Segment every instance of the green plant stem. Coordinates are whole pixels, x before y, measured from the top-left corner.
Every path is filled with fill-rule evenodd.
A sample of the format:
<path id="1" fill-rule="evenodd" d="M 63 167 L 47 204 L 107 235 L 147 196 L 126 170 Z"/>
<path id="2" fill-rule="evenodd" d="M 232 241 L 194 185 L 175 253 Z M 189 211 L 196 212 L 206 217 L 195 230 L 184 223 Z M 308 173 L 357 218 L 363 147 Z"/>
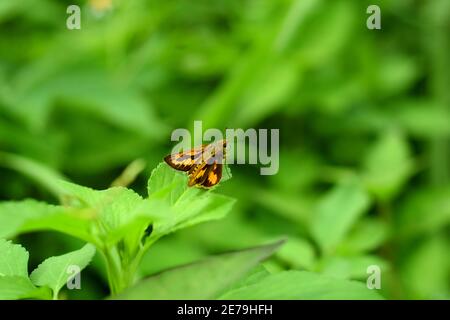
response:
<path id="1" fill-rule="evenodd" d="M 121 290 L 121 275 L 120 264 L 117 263 L 110 249 L 106 249 L 102 251 L 106 261 L 107 273 L 108 278 L 108 282 L 112 296 L 118 294 Z"/>
<path id="2" fill-rule="evenodd" d="M 398 247 L 395 238 L 390 238 L 383 245 L 380 249 L 380 254 L 387 260 L 391 262 L 391 272 L 394 276 L 390 280 L 390 295 L 395 298 L 399 298 L 403 296 L 403 289 L 401 281 L 399 279 L 399 273 L 396 261 L 396 257 L 398 256 Z M 393 215 L 392 204 L 388 201 L 378 201 L 378 210 L 382 219 L 389 225 L 393 225 Z"/>
<path id="3" fill-rule="evenodd" d="M 145 251 L 141 249 L 130 261 L 125 260 L 121 260 L 120 261 L 116 246 L 111 249 L 102 251 L 106 262 L 108 280 L 108 284 L 110 288 L 111 295 L 116 295 L 132 285 L 135 279 L 136 273 Z"/>
<path id="4" fill-rule="evenodd" d="M 443 5 L 444 2 L 430 2 L 426 8 L 427 21 L 432 21 L 431 25 L 424 28 L 426 41 L 431 68 L 430 90 L 436 104 L 436 108 L 440 108 L 445 112 L 450 110 L 450 93 L 448 89 L 450 82 L 448 52 L 450 48 L 450 43 L 446 28 L 446 22 L 450 15 L 443 7 L 449 8 L 450 4 Z M 450 179 L 450 140 L 446 137 L 436 137 L 430 143 L 431 165 L 431 182 L 436 185 L 442 185 L 448 183 Z"/>

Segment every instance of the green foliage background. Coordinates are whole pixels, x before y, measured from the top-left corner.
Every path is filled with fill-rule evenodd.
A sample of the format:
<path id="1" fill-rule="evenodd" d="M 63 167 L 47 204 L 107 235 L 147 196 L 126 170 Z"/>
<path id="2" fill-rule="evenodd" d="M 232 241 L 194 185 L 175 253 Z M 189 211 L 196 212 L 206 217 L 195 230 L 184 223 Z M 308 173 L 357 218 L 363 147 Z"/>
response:
<path id="1" fill-rule="evenodd" d="M 333 1 L 315 0 L 113 1 L 111 9 L 102 9 L 102 1 L 4 0 L 0 2 L 0 200 L 17 200 L 32 198 L 57 204 L 55 176 L 93 188 L 106 189 L 134 159 L 145 159 L 146 167 L 130 187 L 145 195 L 149 174 L 171 149 L 170 132 L 177 127 L 191 128 L 194 120 L 202 120 L 205 128 L 280 128 L 280 171 L 274 176 L 260 176 L 258 165 L 232 165 L 233 178 L 223 183 L 217 191 L 238 199 L 228 217 L 180 231 L 157 242 L 143 259 L 141 275 L 149 275 L 217 253 L 257 245 L 286 236 L 288 241 L 264 264 L 264 269 L 276 275 L 283 270 L 308 270 L 327 277 L 367 281 L 367 266 L 375 264 L 382 268 L 382 296 L 388 299 L 450 299 L 450 249 L 450 80 L 450 4 L 449 0 L 420 1 Z M 30 251 L 30 265 L 35 267 L 46 258 L 81 248 L 82 242 L 54 232 L 20 234 L 15 240 Z M 92 267 L 83 272 L 83 290 L 65 291 L 66 298 L 102 298 L 109 293 L 96 255 Z M 283 280 L 284 272 L 260 286 L 235 290 L 231 297 L 267 298 L 264 287 L 285 284 L 294 293 L 305 279 L 298 277 L 298 286 Z M 66 30 L 67 6 L 78 2 L 82 9 L 82 30 Z M 382 30 L 366 29 L 366 7 L 372 3 L 381 6 Z"/>

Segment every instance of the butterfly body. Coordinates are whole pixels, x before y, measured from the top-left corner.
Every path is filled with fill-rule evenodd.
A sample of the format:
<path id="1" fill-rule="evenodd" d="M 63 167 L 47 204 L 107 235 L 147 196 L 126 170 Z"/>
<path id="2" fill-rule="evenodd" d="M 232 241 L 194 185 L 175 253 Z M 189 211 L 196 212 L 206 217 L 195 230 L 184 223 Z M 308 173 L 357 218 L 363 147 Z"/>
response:
<path id="1" fill-rule="evenodd" d="M 205 188 L 209 188 L 219 183 L 222 176 L 222 169 L 225 156 L 226 140 L 221 140 L 211 144 L 205 145 L 189 150 L 166 156 L 164 159 L 166 163 L 176 170 L 187 172 L 189 177 L 188 186 L 196 186 Z"/>

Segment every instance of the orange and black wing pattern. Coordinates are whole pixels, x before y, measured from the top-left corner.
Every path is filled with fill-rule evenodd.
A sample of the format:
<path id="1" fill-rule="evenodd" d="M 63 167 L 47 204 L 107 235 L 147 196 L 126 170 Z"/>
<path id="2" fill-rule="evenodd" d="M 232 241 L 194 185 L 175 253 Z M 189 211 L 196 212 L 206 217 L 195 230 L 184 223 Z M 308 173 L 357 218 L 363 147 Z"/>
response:
<path id="1" fill-rule="evenodd" d="M 211 165 L 210 165 L 206 173 L 206 179 L 200 185 L 206 188 L 209 188 L 219 183 L 220 180 L 222 176 L 222 164 L 215 163 Z"/>
<path id="2" fill-rule="evenodd" d="M 188 151 L 169 155 L 164 158 L 165 162 L 175 169 L 181 171 L 189 171 L 198 164 L 200 159 L 201 159 L 203 150 L 203 146 L 201 147 L 195 148 Z"/>
<path id="3" fill-rule="evenodd" d="M 217 152 L 213 151 L 216 149 L 210 147 L 213 145 L 203 145 L 188 151 L 169 155 L 164 158 L 165 162 L 175 169 L 181 171 L 187 172 L 189 176 L 188 186 L 196 186 L 206 188 L 212 187 L 218 184 L 222 176 L 222 161 L 224 160 L 225 154 L 226 141 L 222 141 L 222 145 L 223 149 Z"/>
<path id="4" fill-rule="evenodd" d="M 207 172 L 209 171 L 210 165 L 205 164 L 207 163 L 203 163 L 201 164 L 196 166 L 190 170 L 188 174 L 189 174 L 188 186 L 200 185 L 203 183 L 207 176 Z"/>

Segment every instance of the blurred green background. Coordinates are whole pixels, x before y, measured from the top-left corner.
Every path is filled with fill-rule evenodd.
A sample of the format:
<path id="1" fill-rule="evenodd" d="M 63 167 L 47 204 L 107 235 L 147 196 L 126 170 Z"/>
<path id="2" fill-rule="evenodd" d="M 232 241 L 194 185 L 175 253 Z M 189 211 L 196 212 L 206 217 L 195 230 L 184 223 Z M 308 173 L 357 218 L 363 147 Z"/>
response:
<path id="1" fill-rule="evenodd" d="M 141 269 L 143 276 L 215 253 L 242 248 L 287 236 L 289 241 L 264 265 L 273 272 L 288 269 L 309 270 L 335 277 L 366 281 L 368 265 L 379 265 L 382 271 L 382 295 L 389 299 L 450 299 L 450 80 L 450 2 L 446 0 L 420 1 L 231 0 L 195 1 L 93 0 L 89 1 L 35 0 L 0 0 L 0 200 L 32 198 L 57 203 L 51 180 L 56 174 L 92 188 L 107 188 L 134 159 L 145 159 L 146 167 L 130 187 L 143 195 L 150 172 L 174 146 L 169 137 L 173 129 L 191 127 L 194 120 L 203 120 L 204 127 L 231 128 L 280 128 L 280 169 L 277 175 L 261 176 L 256 165 L 232 165 L 233 176 L 216 191 L 238 198 L 237 206 L 225 219 L 191 228 L 162 239 L 148 252 Z M 31 265 L 48 257 L 80 247 L 78 242 L 70 237 L 50 232 L 21 235 L 18 240 L 31 252 Z M 83 290 L 65 293 L 70 298 L 101 298 L 108 293 L 98 260 L 83 279 Z M 81 30 L 66 29 L 66 7 L 73 3 L 81 6 Z M 366 29 L 367 8 L 371 3 L 380 5 L 382 30 Z"/>

